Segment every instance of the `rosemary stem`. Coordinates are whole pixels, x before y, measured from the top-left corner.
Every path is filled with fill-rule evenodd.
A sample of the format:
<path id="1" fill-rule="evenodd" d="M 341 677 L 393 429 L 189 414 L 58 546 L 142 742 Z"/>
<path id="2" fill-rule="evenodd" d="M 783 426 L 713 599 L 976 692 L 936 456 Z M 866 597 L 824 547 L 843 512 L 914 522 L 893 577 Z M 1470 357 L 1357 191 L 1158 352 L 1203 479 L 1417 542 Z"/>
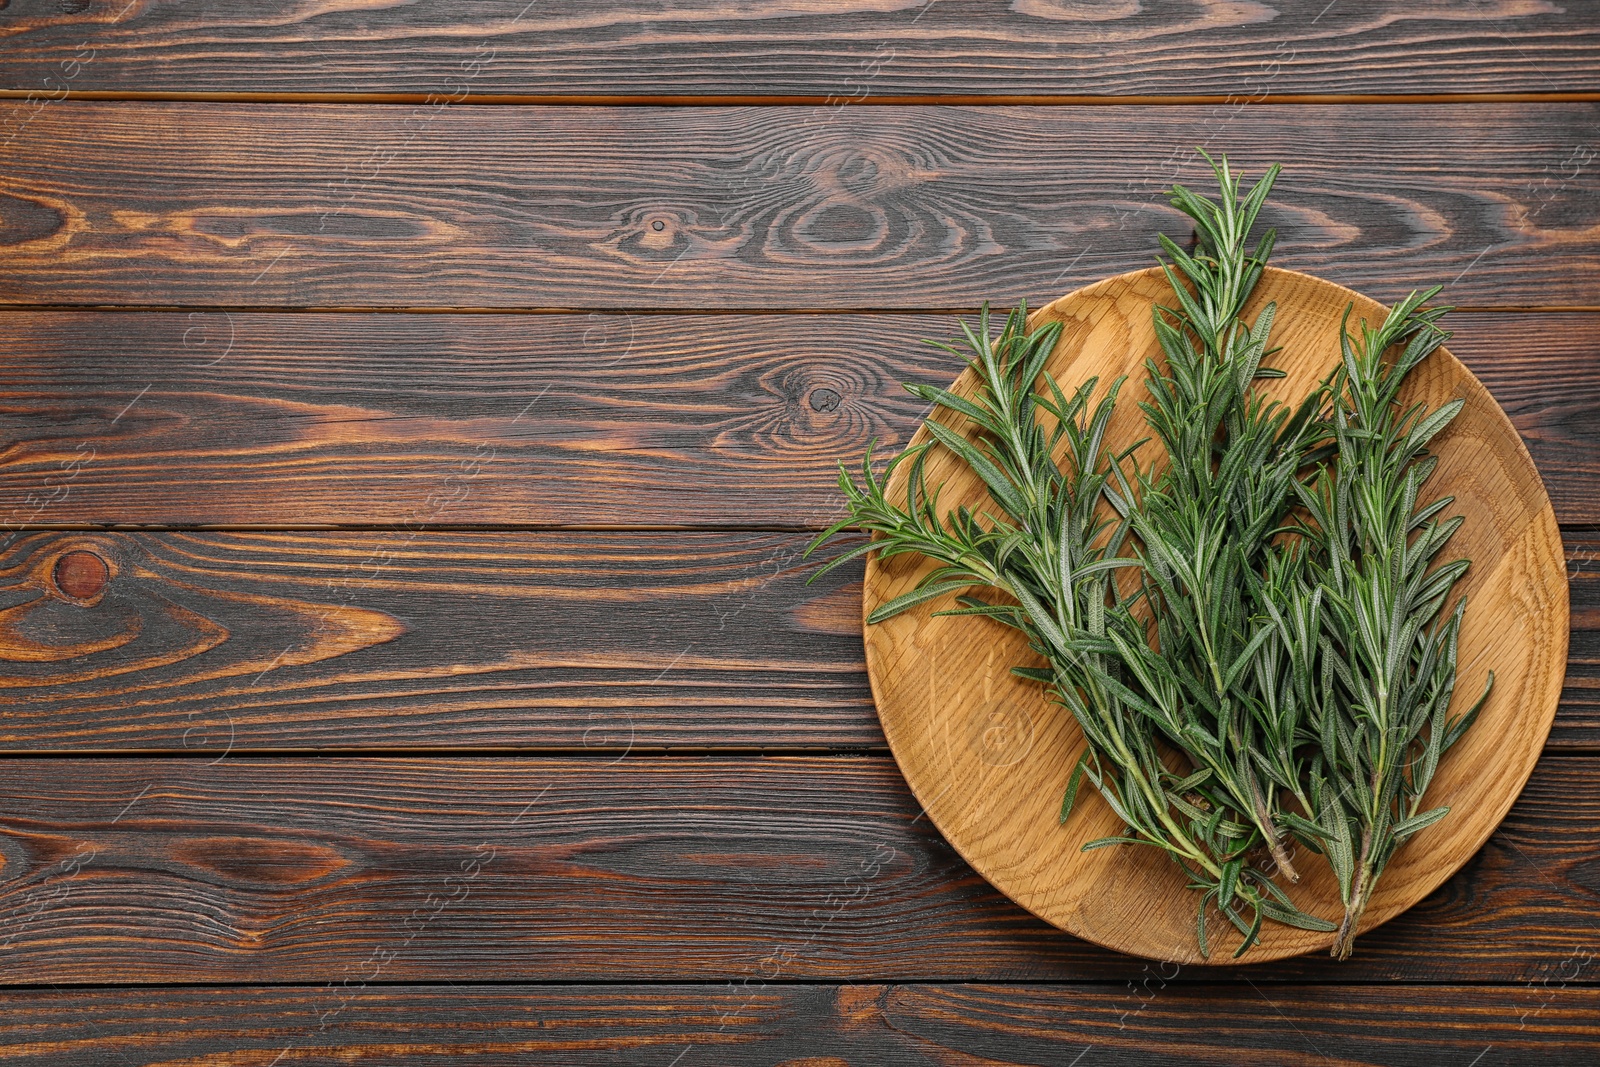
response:
<path id="1" fill-rule="evenodd" d="M 1165 827 L 1181 846 L 1184 854 L 1198 863 L 1214 878 L 1221 878 L 1221 867 L 1193 842 L 1172 817 L 1169 810 L 1170 806 L 1165 797 L 1152 793 L 1150 780 L 1145 775 L 1136 775 L 1140 788 Z"/>
<path id="2" fill-rule="evenodd" d="M 1266 844 L 1278 868 L 1291 883 L 1297 884 L 1300 878 L 1282 841 L 1277 832 L 1257 777 L 1253 772 L 1247 772 L 1247 780 L 1252 792 L 1251 800 L 1254 818 L 1264 836 Z"/>
<path id="3" fill-rule="evenodd" d="M 1175 850 L 1198 864 L 1213 878 L 1221 878 L 1221 868 L 1181 827 L 1171 816 L 1169 803 L 1166 797 L 1153 788 L 1150 778 L 1140 771 L 1137 760 L 1128 747 L 1116 717 L 1107 712 L 1107 700 L 1099 685 L 1091 682 L 1088 687 L 1090 702 L 1100 716 L 1106 735 L 1112 740 L 1113 752 L 1121 766 L 1128 769 L 1128 774 L 1179 848 Z"/>
<path id="4" fill-rule="evenodd" d="M 1363 829 L 1362 844 L 1356 874 L 1352 884 L 1350 898 L 1345 907 L 1345 912 L 1330 952 L 1331 956 L 1341 960 L 1348 959 L 1353 951 L 1357 929 L 1375 883 L 1371 858 L 1372 832 L 1370 827 Z"/>

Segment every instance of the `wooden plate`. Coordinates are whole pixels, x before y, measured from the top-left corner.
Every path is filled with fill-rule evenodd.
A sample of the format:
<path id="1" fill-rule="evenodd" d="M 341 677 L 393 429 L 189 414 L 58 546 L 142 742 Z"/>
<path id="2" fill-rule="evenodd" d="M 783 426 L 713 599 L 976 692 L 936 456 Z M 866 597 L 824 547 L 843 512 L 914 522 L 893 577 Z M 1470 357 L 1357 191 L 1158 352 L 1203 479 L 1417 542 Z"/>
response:
<path id="1" fill-rule="evenodd" d="M 1120 831 L 1115 815 L 1087 783 L 1077 809 L 1064 827 L 1056 820 L 1066 780 L 1085 743 L 1069 713 L 1045 702 L 1039 687 L 1009 674 L 1010 666 L 1035 662 L 1019 634 L 987 619 L 931 616 L 948 604 L 938 601 L 866 629 L 866 658 L 882 726 L 903 772 L 926 812 L 968 862 L 1004 893 L 1040 917 L 1082 938 L 1132 955 L 1188 963 L 1202 962 L 1194 936 L 1195 900 L 1172 861 L 1151 848 L 1115 847 L 1081 853 L 1082 843 Z M 1482 846 L 1523 788 L 1550 730 L 1564 673 L 1568 635 L 1568 601 L 1562 545 L 1552 509 L 1532 461 L 1507 417 L 1475 376 L 1442 348 L 1413 372 L 1405 395 L 1433 406 L 1463 397 L 1465 408 L 1435 446 L 1441 462 L 1427 490 L 1455 495 L 1454 511 L 1467 518 L 1444 558 L 1469 557 L 1474 563 L 1460 585 L 1470 599 L 1460 639 L 1458 701 L 1475 698 L 1492 667 L 1497 684 L 1477 723 L 1442 761 L 1427 801 L 1452 805 L 1452 814 L 1412 838 L 1393 858 L 1364 916 L 1363 931 L 1386 922 L 1439 886 Z M 1154 268 L 1101 281 L 1036 311 L 1033 321 L 1060 320 L 1064 329 L 1048 368 L 1069 391 L 1090 376 L 1129 376 L 1108 435 L 1120 446 L 1146 436 L 1136 401 L 1144 398 L 1142 361 L 1159 352 L 1150 319 L 1153 302 L 1172 302 L 1165 278 Z M 1252 318 L 1269 299 L 1280 306 L 1273 339 L 1284 350 L 1268 360 L 1288 375 L 1271 385 L 1284 400 L 1302 398 L 1336 362 L 1341 315 L 1353 301 L 1352 328 L 1364 317 L 1376 326 L 1386 309 L 1366 297 L 1308 275 L 1272 269 L 1261 280 L 1246 313 Z M 1337 922 L 1341 912 L 1335 880 L 1323 858 L 1305 854 L 1292 896 L 1303 909 Z M 866 564 L 865 612 L 912 587 L 928 564 L 901 557 Z M 1243 962 L 1261 962 L 1327 948 L 1334 937 L 1269 923 Z M 985 501 L 980 482 L 942 449 L 926 463 L 930 484 L 944 483 L 943 504 Z M 1221 921 L 1213 923 L 1212 962 L 1229 963 L 1239 935 Z M 962 395 L 975 387 L 969 372 L 952 387 Z M 895 484 L 890 498 L 903 500 L 904 484 Z"/>

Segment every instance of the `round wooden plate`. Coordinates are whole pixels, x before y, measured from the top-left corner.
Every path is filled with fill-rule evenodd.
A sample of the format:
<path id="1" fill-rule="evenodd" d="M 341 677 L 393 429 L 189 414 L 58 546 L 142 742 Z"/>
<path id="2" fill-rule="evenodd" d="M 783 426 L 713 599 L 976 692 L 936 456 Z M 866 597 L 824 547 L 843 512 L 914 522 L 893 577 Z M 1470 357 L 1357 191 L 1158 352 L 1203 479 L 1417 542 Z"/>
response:
<path id="1" fill-rule="evenodd" d="M 1172 861 L 1154 849 L 1123 846 L 1080 852 L 1084 842 L 1121 831 L 1114 814 L 1089 784 L 1065 826 L 1057 818 L 1066 780 L 1085 743 L 1069 712 L 1046 703 L 1040 687 L 1009 674 L 1010 666 L 1036 662 L 1018 633 L 988 619 L 931 615 L 948 604 L 937 601 L 866 629 L 866 661 L 882 725 L 905 777 L 928 814 L 962 856 L 1001 891 L 1043 919 L 1087 940 L 1137 956 L 1186 963 L 1201 962 L 1194 930 L 1196 902 Z M 1454 511 L 1466 519 L 1444 556 L 1474 561 L 1460 587 L 1470 599 L 1460 638 L 1458 704 L 1475 698 L 1491 668 L 1497 683 L 1477 723 L 1444 758 L 1428 794 L 1428 805 L 1449 804 L 1453 813 L 1412 838 L 1393 858 L 1365 914 L 1362 931 L 1385 922 L 1432 892 L 1481 847 L 1521 791 L 1551 728 L 1565 668 L 1569 610 L 1562 545 L 1552 508 L 1531 459 L 1505 414 L 1477 379 L 1442 348 L 1413 372 L 1402 396 L 1437 406 L 1455 397 L 1466 400 L 1462 412 L 1434 445 L 1441 462 L 1424 492 L 1455 495 Z M 1144 398 L 1143 361 L 1159 352 L 1151 322 L 1152 304 L 1172 300 L 1159 268 L 1100 281 L 1036 311 L 1031 323 L 1058 320 L 1064 329 L 1048 368 L 1069 391 L 1087 378 L 1129 377 L 1107 438 L 1119 448 L 1146 435 L 1136 401 Z M 1363 317 L 1376 326 L 1386 309 L 1366 297 L 1308 275 L 1269 268 L 1246 311 L 1251 320 L 1269 300 L 1279 304 L 1273 340 L 1283 350 L 1266 361 L 1288 373 L 1270 385 L 1283 400 L 1299 400 L 1336 364 L 1341 315 L 1353 303 L 1352 330 Z M 1286 887 L 1302 909 L 1336 922 L 1341 915 L 1337 885 L 1324 859 L 1302 851 L 1300 885 Z M 866 564 L 865 612 L 911 588 L 928 566 L 924 560 L 900 557 Z M 1329 947 L 1333 936 L 1269 923 L 1243 962 L 1262 962 Z M 979 480 L 942 449 L 926 462 L 929 484 L 943 483 L 942 505 L 986 501 Z M 1212 922 L 1211 962 L 1229 963 L 1239 935 L 1222 921 Z M 952 388 L 965 396 L 976 384 L 965 371 Z M 904 500 L 903 467 L 889 497 Z M 951 427 L 970 432 L 970 425 L 942 412 Z M 1146 444 L 1140 459 L 1149 463 L 1156 445 Z"/>

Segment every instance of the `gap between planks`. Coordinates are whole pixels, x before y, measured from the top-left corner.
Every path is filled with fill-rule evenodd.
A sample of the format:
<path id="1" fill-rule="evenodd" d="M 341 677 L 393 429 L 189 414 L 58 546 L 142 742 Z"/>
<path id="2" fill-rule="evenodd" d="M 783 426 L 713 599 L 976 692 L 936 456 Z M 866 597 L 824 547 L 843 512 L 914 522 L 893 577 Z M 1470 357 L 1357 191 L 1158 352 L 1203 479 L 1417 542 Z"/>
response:
<path id="1" fill-rule="evenodd" d="M 680 533 L 817 534 L 833 526 L 812 525 L 695 523 L 691 524 L 639 524 L 437 523 L 361 523 L 343 524 L 311 523 L 178 523 L 80 523 L 32 523 L 0 524 L 0 533 L 61 532 L 119 532 L 123 533 L 194 532 L 258 532 L 451 533 Z M 1600 533 L 1600 523 L 1575 521 L 1557 523 L 1563 535 Z M 837 528 L 840 534 L 860 534 L 861 528 L 851 525 Z M 826 560 L 818 558 L 819 567 Z"/>
<path id="2" fill-rule="evenodd" d="M 681 987 L 722 988 L 739 985 L 739 979 L 673 978 L 478 979 L 468 982 L 428 980 L 364 980 L 360 988 L 390 990 L 449 990 L 452 994 L 515 988 L 546 989 L 568 987 L 648 989 Z M 900 981 L 854 981 L 846 979 L 778 978 L 762 979 L 763 986 L 830 989 L 848 989 L 866 985 L 894 988 L 985 986 L 1120 989 L 1130 986 L 1128 979 L 1005 977 L 931 977 Z M 1207 973 L 1198 978 L 1185 979 L 1181 975 L 1167 981 L 1177 986 L 1189 982 L 1206 985 L 1243 986 L 1258 982 L 1277 988 L 1403 988 L 1428 989 L 1447 987 L 1526 991 L 1538 983 L 1461 978 L 1431 980 L 1399 978 L 1378 982 L 1371 979 L 1249 977 Z M 222 992 L 232 990 L 270 989 L 280 991 L 325 990 L 337 980 L 323 982 L 289 980 L 225 981 L 202 983 L 121 982 L 113 983 L 72 982 L 0 985 L 0 1004 L 8 994 L 120 991 Z M 1555 988 L 1600 986 L 1600 979 L 1578 976 Z"/>
<path id="3" fill-rule="evenodd" d="M 1081 107 L 1138 106 L 1142 107 L 1310 105 L 1314 106 L 1579 103 L 1600 101 L 1600 92 L 1377 94 L 1238 94 L 1150 95 L 1028 94 L 889 94 L 855 98 L 842 94 L 467 94 L 458 96 L 433 92 L 296 92 L 77 90 L 57 100 L 139 102 L 406 105 L 446 103 L 450 106 L 671 107 L 816 107 L 820 106 Z M 31 99 L 40 95 L 37 89 L 0 89 L 0 99 Z"/>
<path id="4" fill-rule="evenodd" d="M 826 760 L 833 763 L 891 760 L 894 753 L 885 745 L 868 747 L 778 746 L 767 748 L 746 746 L 618 747 L 603 748 L 486 746 L 482 747 L 423 747 L 407 749 L 324 748 L 238 749 L 220 757 L 169 749 L 12 750 L 0 749 L 0 761 L 49 760 L 94 761 L 104 760 L 189 761 L 211 765 L 228 762 L 314 761 L 324 759 L 391 761 L 416 761 L 446 759 L 545 760 L 574 760 L 603 761 L 609 765 L 627 761 L 726 760 Z M 1545 747 L 1539 759 L 1592 760 L 1600 756 L 1600 747 Z"/>
<path id="5" fill-rule="evenodd" d="M 607 747 L 486 745 L 479 747 L 444 746 L 392 749 L 329 746 L 320 748 L 238 748 L 220 757 L 173 749 L 32 749 L 14 750 L 0 748 L 0 760 L 192 760 L 210 765 L 222 762 L 324 759 L 401 760 L 478 758 L 548 760 L 602 760 L 612 765 L 621 761 L 699 759 L 827 759 L 835 762 L 888 759 L 893 755 L 885 744 L 873 746 L 703 746 L 613 746 Z M 1584 750 L 1562 749 L 1549 754 L 1570 755 Z"/>
<path id="6" fill-rule="evenodd" d="M 332 315 L 362 314 L 375 315 L 512 315 L 529 316 L 596 315 L 628 315 L 661 317 L 862 316 L 897 317 L 978 315 L 982 308 L 975 306 L 908 308 L 856 307 L 695 308 L 607 306 L 519 306 L 293 305 L 150 304 L 144 305 L 9 303 L 0 301 L 0 316 L 9 313 L 181 313 L 185 312 Z M 1450 305 L 1451 314 L 1600 314 L 1600 305 L 1571 305 L 1497 306 Z M 1002 305 L 991 305 L 992 312 L 1010 310 Z"/>

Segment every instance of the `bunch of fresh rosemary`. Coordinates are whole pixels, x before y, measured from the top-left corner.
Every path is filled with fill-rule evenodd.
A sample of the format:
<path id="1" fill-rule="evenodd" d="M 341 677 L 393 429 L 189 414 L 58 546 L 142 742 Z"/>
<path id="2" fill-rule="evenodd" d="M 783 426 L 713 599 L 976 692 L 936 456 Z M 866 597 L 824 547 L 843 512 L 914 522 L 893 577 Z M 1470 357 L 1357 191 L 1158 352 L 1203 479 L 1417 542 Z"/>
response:
<path id="1" fill-rule="evenodd" d="M 1250 323 L 1242 313 L 1272 250 L 1270 230 L 1252 253 L 1246 243 L 1278 167 L 1242 196 L 1225 158 L 1214 166 L 1222 194 L 1215 202 L 1175 186 L 1172 203 L 1194 220 L 1198 243 L 1190 255 L 1162 236 L 1175 307 L 1156 307 L 1155 326 L 1164 360 L 1147 362 L 1145 421 L 1165 450 L 1160 465 L 1139 466 L 1137 448 L 1110 454 L 1103 440 L 1122 382 L 1112 383 L 1097 400 L 1093 378 L 1069 393 L 1044 369 L 1061 331 L 1056 323 L 1028 331 L 1026 305 L 1013 310 L 996 338 L 985 306 L 975 331 L 962 322 L 964 347 L 940 345 L 965 359 L 979 383 L 970 397 L 922 383 L 906 387 L 976 432 L 929 418 L 929 441 L 895 457 L 879 477 L 869 447 L 859 484 L 840 468 L 849 514 L 810 547 L 851 525 L 872 533 L 873 540 L 831 560 L 824 571 L 863 553 L 922 555 L 940 564 L 912 590 L 877 608 L 869 624 L 953 593 L 958 605 L 941 613 L 981 615 L 1021 630 L 1046 666 L 1013 668 L 1073 714 L 1089 744 L 1066 784 L 1063 823 L 1086 776 L 1127 827 L 1121 835 L 1085 845 L 1142 844 L 1166 851 L 1198 891 L 1197 936 L 1203 954 L 1212 909 L 1241 930 L 1240 955 L 1257 941 L 1264 918 L 1323 932 L 1336 924 L 1298 910 L 1273 875 L 1296 882 L 1285 835 L 1329 856 L 1347 909 L 1333 951 L 1348 956 L 1357 923 L 1385 864 L 1402 841 L 1446 812 L 1420 805 L 1439 758 L 1477 713 L 1448 718 L 1462 605 L 1443 606 L 1467 563 L 1432 564 L 1460 520 L 1438 518 L 1450 500 L 1416 503 L 1433 463 L 1424 449 L 1461 406 L 1399 412 L 1396 393 L 1406 374 L 1445 340 L 1422 294 L 1400 304 L 1379 329 L 1343 339 L 1343 360 L 1327 381 L 1293 412 L 1259 393 L 1256 381 L 1282 374 L 1265 366 L 1275 308 L 1270 304 Z M 942 509 L 923 467 L 934 446 L 953 452 L 984 484 L 994 507 Z M 908 462 L 905 502 L 888 500 L 886 484 Z M 1170 746 L 1187 758 L 1187 772 L 1172 773 L 1161 759 Z"/>

